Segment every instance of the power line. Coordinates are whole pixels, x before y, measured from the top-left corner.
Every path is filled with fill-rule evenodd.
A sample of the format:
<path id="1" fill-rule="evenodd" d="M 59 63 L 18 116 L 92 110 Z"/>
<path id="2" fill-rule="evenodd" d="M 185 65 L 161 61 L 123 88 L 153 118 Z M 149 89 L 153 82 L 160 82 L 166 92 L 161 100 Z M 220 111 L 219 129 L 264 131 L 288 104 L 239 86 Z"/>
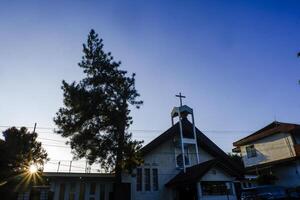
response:
<path id="1" fill-rule="evenodd" d="M 68 141 L 66 141 L 53 139 L 50 139 L 46 138 L 38 137 L 38 139 L 43 140 L 51 141 L 58 142 L 63 142 L 64 143 Z"/>
<path id="2" fill-rule="evenodd" d="M 209 129 L 205 130 L 200 130 L 204 132 L 208 132 L 219 133 L 217 132 L 224 133 L 226 132 L 231 133 L 237 132 L 239 133 L 246 132 L 244 133 L 255 132 L 252 130 L 212 130 Z M 157 129 L 128 129 L 128 131 L 139 132 L 163 132 L 167 130 Z M 25 126 L 16 126 L 0 125 L 0 128 L 9 128 L 14 127 L 19 128 L 24 127 L 29 128 L 33 128 L 35 127 Z M 36 129 L 54 130 L 56 130 L 59 128 L 49 127 L 36 127 Z M 35 132 L 42 133 L 55 133 L 55 131 L 47 132 L 41 132 L 37 131 Z"/>
<path id="3" fill-rule="evenodd" d="M 43 140 L 40 142 L 42 142 L 44 146 L 48 146 L 59 147 L 67 148 L 68 147 L 66 143 L 68 141 L 54 139 L 50 139 L 41 137 L 38 137 L 38 140 Z M 145 137 L 133 137 L 133 139 L 141 139 L 141 140 L 145 139 L 154 138 L 150 136 L 149 137 L 143 136 Z M 65 145 L 67 146 L 63 146 L 55 144 L 50 144 L 48 143 L 47 145 L 47 141 L 51 141 L 60 143 Z M 224 138 L 226 137 L 221 137 Z M 43 141 L 44 140 L 46 141 Z"/>
<path id="4" fill-rule="evenodd" d="M 57 147 L 64 148 L 71 148 L 68 146 L 54 145 L 52 144 L 43 144 L 43 146 Z"/>
<path id="5" fill-rule="evenodd" d="M 48 144 L 43 144 L 43 146 L 57 147 L 60 148 L 66 148 L 70 149 L 71 147 L 67 145 L 63 146 L 62 145 Z M 266 148 L 262 148 L 259 150 L 271 150 L 280 149 L 284 149 L 287 147 L 283 146 L 281 147 Z M 153 153 L 156 154 L 161 155 L 165 155 L 172 154 L 173 156 L 174 152 L 161 152 L 159 153 Z M 189 152 L 190 155 L 196 154 L 197 153 L 193 153 Z"/>
<path id="6" fill-rule="evenodd" d="M 19 128 L 24 127 L 32 129 L 35 127 L 31 126 L 19 126 L 11 125 L 13 126 L 5 125 L 0 125 L 1 128 L 9 128 L 14 127 Z M 36 127 L 36 129 L 52 129 L 52 130 L 57 128 L 47 127 Z"/>

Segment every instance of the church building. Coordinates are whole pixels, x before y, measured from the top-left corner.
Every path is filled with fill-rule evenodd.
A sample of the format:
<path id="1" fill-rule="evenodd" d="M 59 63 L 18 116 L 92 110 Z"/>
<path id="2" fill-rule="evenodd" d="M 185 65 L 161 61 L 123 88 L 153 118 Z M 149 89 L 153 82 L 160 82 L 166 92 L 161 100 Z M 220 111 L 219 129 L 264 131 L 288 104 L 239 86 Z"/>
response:
<path id="1" fill-rule="evenodd" d="M 238 195 L 239 188 L 239 181 L 243 176 L 241 168 L 231 161 L 227 154 L 223 151 L 195 126 L 193 110 L 189 107 L 185 105 L 177 107 L 174 107 L 171 113 L 172 125 L 171 127 L 142 148 L 142 152 L 144 163 L 134 170 L 132 174 L 123 174 L 124 192 L 124 200 L 211 200 L 236 200 Z M 93 179 L 93 174 L 87 175 L 64 174 L 47 173 L 51 184 L 50 189 L 54 194 L 54 200 L 66 200 L 70 199 L 79 200 L 107 200 L 112 199 L 113 176 L 103 174 L 95 175 L 95 179 Z"/>
<path id="2" fill-rule="evenodd" d="M 229 200 L 233 200 L 237 199 L 237 192 L 240 188 L 239 179 L 243 177 L 242 170 L 237 164 L 231 161 L 227 154 L 223 151 L 206 136 L 195 126 L 193 110 L 189 107 L 185 105 L 178 107 L 174 107 L 171 113 L 172 126 L 167 130 L 142 148 L 142 152 L 144 160 L 144 164 L 136 169 L 133 175 L 125 176 L 123 181 L 131 184 L 131 200 L 161 199 L 168 200 L 194 200 L 198 199 Z"/>

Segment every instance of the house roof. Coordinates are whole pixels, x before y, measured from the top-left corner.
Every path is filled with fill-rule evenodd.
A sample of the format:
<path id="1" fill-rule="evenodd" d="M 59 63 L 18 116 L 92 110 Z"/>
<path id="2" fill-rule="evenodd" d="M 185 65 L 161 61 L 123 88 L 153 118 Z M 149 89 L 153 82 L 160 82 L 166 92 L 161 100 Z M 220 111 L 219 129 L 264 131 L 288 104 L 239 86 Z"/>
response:
<path id="1" fill-rule="evenodd" d="M 73 173 L 67 172 L 43 172 L 43 176 L 48 177 L 108 177 L 113 178 L 114 176 L 114 174 L 108 173 L 75 173 L 71 172 Z"/>
<path id="2" fill-rule="evenodd" d="M 222 150 L 206 136 L 197 128 L 196 129 L 197 141 L 198 145 L 210 154 L 216 158 L 225 162 L 241 173 L 242 173 L 243 169 L 243 167 L 231 160 L 227 154 Z M 141 151 L 144 156 L 166 141 L 173 138 L 175 135 L 179 135 L 179 122 L 175 124 L 163 133 L 157 137 L 149 143 L 143 147 Z M 193 126 L 191 122 L 186 118 L 183 118 L 182 121 L 183 136 L 187 138 L 192 138 L 193 136 Z"/>
<path id="3" fill-rule="evenodd" d="M 283 132 L 288 133 L 300 133 L 300 125 L 275 121 L 273 122 L 261 129 L 248 136 L 237 141 L 233 143 L 233 145 L 238 147 L 243 145 L 248 144 L 257 140 L 274 134 Z"/>
<path id="4" fill-rule="evenodd" d="M 48 178 L 51 179 L 61 179 L 84 180 L 114 180 L 115 175 L 114 174 L 106 173 L 78 173 L 60 172 L 43 172 L 43 176 Z"/>
<path id="5" fill-rule="evenodd" d="M 196 182 L 204 175 L 213 167 L 221 168 L 223 170 L 230 175 L 234 177 L 239 178 L 240 174 L 236 172 L 217 159 L 213 159 L 188 168 L 186 168 L 186 172 L 181 172 L 178 174 L 165 185 L 168 187 L 173 187 L 191 184 Z"/>

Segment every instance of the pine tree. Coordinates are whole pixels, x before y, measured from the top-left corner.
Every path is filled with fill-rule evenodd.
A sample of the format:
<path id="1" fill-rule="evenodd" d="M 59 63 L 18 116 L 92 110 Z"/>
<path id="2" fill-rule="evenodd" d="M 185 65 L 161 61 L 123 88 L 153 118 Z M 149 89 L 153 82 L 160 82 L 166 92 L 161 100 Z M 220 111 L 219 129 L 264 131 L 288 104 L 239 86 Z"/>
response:
<path id="1" fill-rule="evenodd" d="M 75 158 L 86 158 L 90 164 L 98 163 L 107 170 L 115 173 L 116 179 L 116 185 L 115 196 L 119 195 L 117 191 L 122 181 L 121 173 L 126 171 L 131 173 L 131 170 L 142 162 L 139 152 L 142 142 L 134 140 L 128 130 L 133 121 L 130 115 L 130 107 L 139 108 L 143 102 L 138 100 L 139 94 L 135 88 L 135 74 L 128 76 L 126 71 L 120 69 L 121 62 L 116 62 L 110 52 L 106 53 L 103 49 L 103 40 L 98 38 L 98 34 L 92 29 L 88 36 L 87 43 L 83 45 L 83 54 L 82 61 L 78 64 L 83 70 L 85 77 L 78 82 L 67 83 L 66 80 L 62 82 L 62 88 L 64 95 L 64 107 L 60 108 L 55 117 L 54 121 L 59 128 L 57 133 L 70 139 L 70 145 Z"/>

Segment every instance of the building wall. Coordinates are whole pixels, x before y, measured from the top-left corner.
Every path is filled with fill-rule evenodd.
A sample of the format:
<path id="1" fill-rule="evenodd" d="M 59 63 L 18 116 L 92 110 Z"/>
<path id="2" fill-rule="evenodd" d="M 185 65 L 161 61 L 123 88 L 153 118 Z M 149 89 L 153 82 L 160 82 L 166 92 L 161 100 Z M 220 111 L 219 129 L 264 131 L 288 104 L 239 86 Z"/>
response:
<path id="1" fill-rule="evenodd" d="M 131 182 L 132 194 L 132 200 L 157 200 L 155 199 L 173 200 L 174 191 L 170 189 L 165 187 L 165 184 L 176 175 L 180 172 L 180 169 L 176 168 L 175 152 L 174 147 L 175 149 L 176 144 L 174 144 L 173 140 L 169 140 L 164 143 L 155 149 L 144 157 L 144 163 L 141 167 L 142 169 L 146 168 L 150 168 L 151 174 L 151 191 L 144 191 L 136 191 L 136 177 L 129 176 L 124 175 L 123 180 L 127 182 Z M 157 167 L 158 171 L 159 188 L 158 191 L 153 191 L 152 182 L 152 169 Z M 199 147 L 199 158 L 200 162 L 204 162 L 213 159 L 213 157 L 205 151 Z M 189 151 L 191 166 L 197 163 L 196 157 L 196 153 L 195 148 L 191 147 Z M 144 175 L 143 177 L 143 188 L 144 186 Z"/>
<path id="2" fill-rule="evenodd" d="M 295 152 L 293 146 L 293 140 L 290 134 L 288 133 L 277 133 L 279 134 L 272 135 L 241 147 L 241 152 L 245 166 L 245 167 L 249 167 L 254 165 L 266 163 L 274 161 L 288 158 L 293 157 L 295 156 Z M 254 146 L 256 150 L 256 157 L 247 158 L 246 147 L 252 144 L 254 144 Z"/>
<path id="3" fill-rule="evenodd" d="M 232 194 L 226 195 L 203 195 L 201 191 L 198 199 L 203 200 L 236 200 L 237 198 L 235 194 L 235 190 L 233 182 L 234 180 L 234 178 L 227 174 L 223 172 L 224 171 L 217 168 L 211 168 L 201 179 L 199 185 L 201 188 L 201 182 L 206 181 L 222 181 L 227 182 L 227 183 L 230 187 L 232 191 Z"/>
<path id="4" fill-rule="evenodd" d="M 234 181 L 234 178 L 227 174 L 223 172 L 224 171 L 217 168 L 213 168 L 209 170 L 206 174 L 202 176 L 201 181 Z"/>
<path id="5" fill-rule="evenodd" d="M 109 193 L 113 191 L 113 186 L 112 182 L 86 181 L 82 182 L 78 181 L 65 180 L 57 179 L 58 180 L 53 180 L 51 181 L 50 190 L 54 192 L 54 199 L 52 200 L 60 200 L 60 189 L 61 184 L 65 184 L 64 200 L 69 200 L 70 198 L 70 194 L 71 184 L 75 184 L 75 191 L 74 189 L 75 199 L 73 200 L 79 200 L 80 190 L 80 184 L 84 184 L 84 191 L 85 189 L 84 196 L 84 200 L 90 200 L 91 197 L 94 197 L 95 200 L 101 200 L 100 197 L 100 191 L 102 186 L 105 192 L 105 197 L 103 200 L 109 200 Z M 91 195 L 89 194 L 90 188 L 92 182 L 96 184 L 96 186 L 95 195 Z"/>
<path id="6" fill-rule="evenodd" d="M 144 157 L 144 163 L 141 167 L 144 173 L 144 168 L 150 168 L 151 178 L 151 191 L 144 191 L 144 179 L 145 177 L 143 172 L 142 181 L 142 191 L 136 191 L 136 177 L 132 177 L 131 181 L 132 185 L 132 199 L 138 200 L 157 199 L 167 199 L 165 200 L 171 199 L 171 191 L 165 187 L 166 183 L 180 171 L 176 169 L 174 146 L 173 142 L 171 140 L 164 143 L 155 149 Z M 157 167 L 158 171 L 158 191 L 153 191 L 152 178 L 152 169 Z"/>
<path id="7" fill-rule="evenodd" d="M 202 148 L 198 147 L 199 157 L 200 163 L 201 163 L 214 159 L 214 157 L 208 153 Z"/>

